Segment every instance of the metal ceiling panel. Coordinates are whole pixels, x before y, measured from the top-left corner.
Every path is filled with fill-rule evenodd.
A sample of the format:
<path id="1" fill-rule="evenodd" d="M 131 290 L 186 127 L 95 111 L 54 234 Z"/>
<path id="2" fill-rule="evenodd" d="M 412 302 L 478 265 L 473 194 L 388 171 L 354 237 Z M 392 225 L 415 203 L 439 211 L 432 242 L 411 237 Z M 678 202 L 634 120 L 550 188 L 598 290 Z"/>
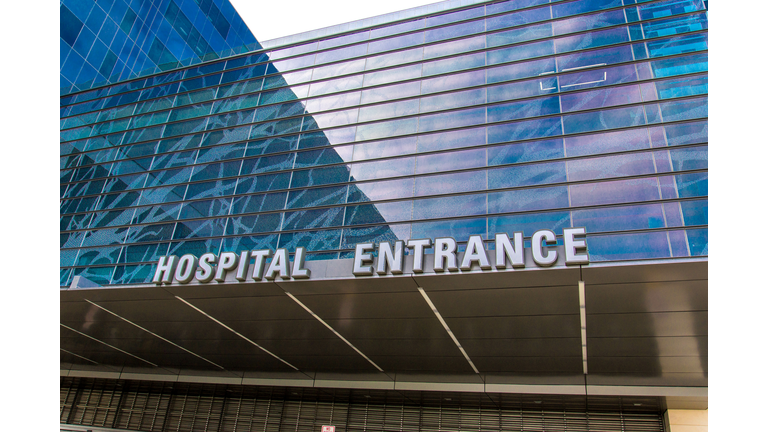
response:
<path id="1" fill-rule="evenodd" d="M 457 356 L 463 358 L 459 350 L 447 334 L 442 338 L 416 339 L 417 338 L 399 339 L 351 339 L 350 341 L 359 349 L 368 355 L 373 357 L 378 356 Z"/>
<path id="2" fill-rule="evenodd" d="M 479 317 L 500 316 L 533 315 L 579 314 L 578 285 L 575 283 L 569 286 L 559 286 L 523 288 L 474 289 L 470 290 L 450 291 L 441 290 L 428 292 L 430 298 L 444 318 L 455 317 Z"/>
<path id="3" fill-rule="evenodd" d="M 688 355 L 707 356 L 708 338 L 704 336 L 676 336 L 674 337 L 589 337 L 588 342 L 588 350 L 590 357 L 647 356 L 683 356 Z"/>
<path id="4" fill-rule="evenodd" d="M 535 338 L 548 338 L 552 337 L 561 338 L 580 338 L 580 325 L 578 312 L 572 315 L 543 315 L 500 317 L 476 317 L 468 318 L 460 317 L 446 318 L 446 322 L 459 340 L 474 339 Z"/>
<path id="5" fill-rule="evenodd" d="M 417 290 L 413 288 L 412 292 L 395 292 L 383 293 L 377 292 L 361 294 L 305 295 L 297 295 L 298 299 L 324 320 L 334 320 L 359 318 L 372 319 L 388 318 L 393 319 L 434 318 L 433 314 Z"/>
<path id="6" fill-rule="evenodd" d="M 462 345 L 472 359 L 480 357 L 544 357 L 548 356 L 569 357 L 581 357 L 581 341 L 579 337 L 574 338 L 539 338 L 517 339 L 506 338 L 500 339 L 483 339 L 465 338 L 461 340 Z"/>
<path id="7" fill-rule="evenodd" d="M 707 335 L 707 327 L 708 323 L 706 311 L 680 312 L 631 313 L 623 314 L 591 314 L 587 311 L 587 337 L 641 337 L 664 336 L 702 336 Z"/>
<path id="8" fill-rule="evenodd" d="M 246 297 L 234 298 L 230 297 L 224 298 L 205 298 L 185 299 L 191 304 L 211 316 L 229 325 L 241 321 L 270 320 L 284 320 L 305 319 L 310 316 L 298 305 L 282 292 L 280 296 Z M 180 305 L 188 309 L 203 319 L 209 319 L 188 306 L 177 300 Z"/>
<path id="9" fill-rule="evenodd" d="M 562 357 L 558 356 L 534 357 L 472 357 L 473 361 L 479 370 L 483 373 L 526 372 L 532 372 L 555 373 L 559 372 L 570 373 L 578 373 L 582 371 L 582 362 L 580 352 L 578 356 Z"/>
<path id="10" fill-rule="evenodd" d="M 626 284 L 586 284 L 586 300 L 587 310 L 589 314 L 606 313 L 654 312 L 708 310 L 708 298 L 707 294 L 708 284 L 707 280 L 693 280 L 690 281 L 654 282 Z"/>

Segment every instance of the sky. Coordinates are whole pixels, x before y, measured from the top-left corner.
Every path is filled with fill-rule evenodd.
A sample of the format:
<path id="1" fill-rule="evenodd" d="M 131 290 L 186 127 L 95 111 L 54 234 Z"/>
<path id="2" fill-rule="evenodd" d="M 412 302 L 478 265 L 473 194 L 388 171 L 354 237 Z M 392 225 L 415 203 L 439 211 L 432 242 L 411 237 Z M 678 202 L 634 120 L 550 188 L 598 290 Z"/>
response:
<path id="1" fill-rule="evenodd" d="M 297 0 L 266 1 L 261 0 L 230 0 L 257 40 L 263 41 L 304 32 L 388 13 L 395 12 L 437 2 L 433 0 L 323 0 L 319 1 Z M 291 17 L 285 17 L 289 12 Z"/>

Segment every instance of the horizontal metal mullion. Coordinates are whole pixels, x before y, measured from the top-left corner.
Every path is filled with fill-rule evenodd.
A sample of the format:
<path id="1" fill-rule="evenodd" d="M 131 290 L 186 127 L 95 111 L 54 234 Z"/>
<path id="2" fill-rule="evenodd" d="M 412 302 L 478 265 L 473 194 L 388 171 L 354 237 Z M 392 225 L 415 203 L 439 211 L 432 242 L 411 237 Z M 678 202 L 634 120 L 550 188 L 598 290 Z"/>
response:
<path id="1" fill-rule="evenodd" d="M 376 28 L 383 28 L 396 25 L 398 23 L 412 21 L 431 16 L 437 16 L 486 5 L 494 3 L 490 1 L 463 7 L 459 7 L 445 11 L 429 13 L 418 16 L 393 21 L 388 23 L 370 26 L 341 33 L 270 48 L 264 48 L 230 56 L 201 62 L 194 65 L 186 66 L 167 71 L 158 72 L 141 77 L 70 93 L 60 96 L 60 99 L 67 97 L 75 97 L 80 94 L 144 79 L 148 79 L 176 71 L 202 67 L 222 61 L 232 60 L 257 54 L 267 54 L 293 46 L 299 46 L 314 41 L 325 40 Z M 264 62 L 231 69 L 235 70 L 266 63 L 296 58 L 304 56 L 353 46 L 415 33 L 473 21 L 505 15 L 542 7 L 544 5 L 535 5 L 527 7 L 504 12 L 461 20 L 431 27 L 427 27 L 417 30 L 401 32 L 359 42 L 354 42 L 320 50 L 316 50 Z M 567 3 L 574 0 L 553 0 L 551 4 Z M 172 81 L 145 88 L 150 88 L 165 85 L 170 83 L 184 81 L 182 80 Z M 603 9 L 597 12 L 607 11 L 627 7 L 621 6 L 612 8 Z M 129 93 L 136 90 L 129 90 L 124 92 L 105 96 L 107 97 Z M 76 102 L 76 104 L 92 101 L 100 98 L 95 98 L 91 100 Z M 199 76 L 208 76 L 218 72 Z M 562 19 L 573 18 L 573 15 Z M 555 19 L 541 22 L 554 21 Z M 510 27 L 510 28 L 521 27 L 521 26 Z"/>
<path id="2" fill-rule="evenodd" d="M 373 205 L 411 201 L 415 206 L 417 201 L 432 199 L 468 196 L 475 196 L 492 193 L 497 193 L 522 190 L 530 190 L 563 186 L 605 183 L 614 181 L 633 180 L 647 178 L 656 178 L 671 175 L 679 175 L 703 173 L 708 173 L 708 169 L 698 169 L 666 173 L 657 173 L 601 179 L 594 179 L 571 182 L 561 182 L 539 185 L 519 186 L 477 191 L 460 192 L 428 196 L 395 198 L 386 200 L 324 205 L 291 209 L 286 208 L 260 212 L 253 212 L 212 216 L 203 216 L 195 218 L 171 220 L 138 224 L 129 224 L 62 231 L 60 233 L 83 232 L 92 230 L 113 229 L 148 226 L 181 222 L 231 218 L 249 216 L 257 216 L 270 214 L 291 213 L 305 211 L 352 207 L 362 205 Z M 188 202 L 204 201 L 217 198 L 204 198 L 204 199 L 172 201 L 163 204 L 182 204 Z M 555 209 L 541 209 L 526 211 L 512 212 L 509 214 L 519 214 L 536 213 Z M 559 210 L 599 207 L 604 205 L 597 205 L 593 206 L 576 206 L 563 208 Z M 111 209 L 99 210 L 80 214 L 92 214 L 111 211 L 120 210 L 121 208 Z M 639 201 L 639 203 L 646 203 L 661 202 L 670 200 L 662 198 L 658 200 Z M 152 206 L 131 206 L 122 208 L 127 210 Z M 630 205 L 630 203 L 624 203 L 603 204 L 605 205 Z M 406 223 L 414 219 L 410 219 L 399 222 L 391 222 L 392 224 L 401 223 Z M 706 197 L 688 197 L 692 200 L 698 200 Z M 487 213 L 467 217 L 480 217 L 489 214 Z M 261 195 L 259 194 L 240 195 L 240 196 Z M 381 223 L 373 223 L 372 226 L 381 225 Z M 452 216 L 441 219 L 454 219 Z M 67 216 L 75 214 L 63 214 L 62 216 Z M 358 226 L 367 226 L 370 224 L 362 224 Z M 306 230 L 295 230 L 299 232 Z M 682 200 L 678 198 L 673 200 Z"/>
<path id="3" fill-rule="evenodd" d="M 576 93 L 594 91 L 598 89 L 612 88 L 630 85 L 669 80 L 690 78 L 698 76 L 708 76 L 708 72 L 692 72 L 692 73 L 613 84 L 583 89 L 579 89 L 494 102 L 487 102 L 480 104 L 465 106 L 386 119 L 378 119 L 365 122 L 359 122 L 326 128 L 280 134 L 269 137 L 259 138 L 249 138 L 216 145 L 183 150 L 188 151 L 196 149 L 211 149 L 239 143 L 245 143 L 252 140 L 267 139 L 318 132 L 335 128 L 341 128 L 392 120 L 403 119 L 463 110 L 467 109 L 493 106 L 503 104 Z M 234 127 L 255 126 L 280 121 L 301 118 L 311 116 L 391 103 L 418 99 L 422 98 L 492 87 L 497 85 L 484 84 L 464 88 L 432 93 L 425 95 L 414 96 L 367 104 L 361 104 L 310 114 L 301 114 L 283 117 L 257 122 L 239 124 Z M 64 158 L 79 155 L 86 155 L 110 149 L 119 149 L 165 139 L 164 138 L 156 139 L 90 150 L 58 156 Z M 219 115 L 234 114 L 242 111 L 232 111 L 224 114 L 211 114 L 178 121 L 162 123 L 160 125 L 174 124 L 196 119 L 212 118 Z M 227 130 L 233 127 L 222 127 L 174 137 L 170 139 Z M 112 160 L 112 161 L 86 165 L 77 165 L 76 167 L 85 167 L 127 160 L 132 160 L 144 158 L 150 155 L 129 158 Z M 333 145 L 338 147 L 378 141 L 382 139 L 371 139 Z M 647 100 L 642 103 L 659 103 L 676 100 L 681 98 Z M 605 110 L 632 104 L 593 108 L 592 110 Z M 142 128 L 97 135 L 91 138 L 142 129 Z M 178 153 L 178 151 L 172 151 L 161 153 L 153 153 L 151 156 L 156 156 Z M 590 111 L 589 109 L 558 114 L 567 115 Z M 304 149 L 296 149 L 295 151 L 306 151 L 315 150 L 319 147 Z M 285 152 L 267 153 L 271 155 L 277 155 L 292 152 L 292 151 Z M 635 64 L 640 61 L 634 61 L 616 65 Z M 514 81 L 532 80 L 537 78 L 526 78 Z M 75 167 L 59 168 L 61 171 Z M 553 74 L 548 76 L 559 76 L 562 74 Z M 688 97 L 705 96 L 703 95 L 687 96 Z M 61 143 L 71 142 L 80 140 L 73 140 Z M 255 108 L 243 110 L 248 111 Z M 528 118 L 514 120 L 524 120 Z M 430 133 L 437 131 L 425 132 Z M 402 135 L 407 136 L 412 134 Z"/>
<path id="4" fill-rule="evenodd" d="M 337 146 L 367 143 L 412 136 L 448 132 L 456 130 L 500 125 L 510 123 L 520 123 L 525 121 L 603 111 L 622 108 L 689 100 L 708 97 L 708 93 L 696 95 L 690 95 L 665 99 L 660 99 L 593 108 L 563 113 L 563 112 L 491 122 L 486 122 L 473 125 L 417 132 L 406 134 L 344 143 Z M 486 108 L 509 103 L 552 97 L 560 93 L 546 95 L 540 95 L 517 99 L 459 107 L 425 113 L 418 113 L 394 118 L 373 120 L 310 130 L 286 133 L 263 137 L 249 138 L 216 145 L 181 150 L 190 151 L 204 149 L 211 149 L 223 146 L 261 140 L 272 139 L 325 131 L 383 123 L 394 120 L 402 120 L 461 111 L 469 109 Z M 224 130 L 231 128 L 221 128 L 201 131 L 193 133 L 170 137 L 159 138 L 95 150 L 93 152 L 156 142 L 166 139 L 175 139 Z M 172 151 L 103 162 L 66 168 L 60 168 L 60 172 L 65 170 L 104 165 L 117 162 L 135 160 L 156 156 L 178 153 L 181 151 Z M 276 155 L 315 150 L 328 147 L 323 146 L 263 154 L 258 156 Z M 255 123 L 245 123 L 235 127 L 250 126 L 256 126 L 273 122 L 267 121 Z M 634 82 L 640 84 L 646 82 L 669 79 L 675 77 L 666 77 Z M 633 83 L 621 83 L 598 88 L 610 88 L 618 86 L 631 85 Z M 708 76 L 706 72 L 690 74 L 683 77 Z M 594 91 L 595 88 L 577 90 L 573 92 L 583 92 Z M 646 124 L 645 126 L 668 124 L 662 121 L 661 123 Z M 297 117 L 287 117 L 280 120 L 286 120 Z M 598 133 L 602 131 L 596 130 L 591 133 Z M 86 154 L 92 151 L 78 153 Z M 330 148 L 337 147 L 333 144 Z M 198 118 L 203 119 L 209 116 Z"/>
<path id="5" fill-rule="evenodd" d="M 566 138 L 628 130 L 667 125 L 672 125 L 689 123 L 707 121 L 709 117 L 703 118 L 680 120 L 672 122 L 657 123 L 633 126 L 596 131 L 583 132 L 530 139 L 516 140 L 475 146 L 441 150 L 393 156 L 385 158 L 377 158 L 331 164 L 302 168 L 294 168 L 254 174 L 250 174 L 234 176 L 228 178 L 240 178 L 261 175 L 265 175 L 307 170 L 319 168 L 366 163 L 374 161 L 381 161 L 406 157 L 445 153 L 481 148 L 488 148 L 511 144 L 520 144 L 539 141 L 543 139 L 549 139 Z M 80 180 L 60 183 L 60 185 L 68 185 L 100 180 L 118 178 L 125 175 L 134 175 L 132 174 L 119 175 Z M 291 154 L 300 152 L 295 150 L 264 155 L 231 159 L 223 161 L 249 160 L 267 156 Z M 168 170 L 182 168 L 180 167 L 175 167 L 144 171 L 134 174 L 163 172 Z M 470 126 L 445 130 L 439 132 L 469 129 L 479 127 L 484 127 L 487 123 L 482 125 Z M 332 148 L 334 147 L 315 147 L 317 148 L 302 149 L 301 152 Z M 184 167 L 191 167 L 205 165 L 218 162 L 210 162 L 205 164 L 194 164 L 184 165 Z M 87 165 L 85 167 L 101 165 L 106 165 L 117 161 L 115 161 L 97 164 Z M 151 157 L 154 155 L 150 155 L 137 158 L 125 159 L 123 160 L 133 160 Z M 418 133 L 399 136 L 397 138 L 421 135 Z M 190 183 L 189 181 L 161 186 L 170 186 Z M 64 168 L 59 171 L 70 170 L 75 170 L 82 167 Z M 213 179 L 193 182 L 205 182 L 215 180 Z M 610 153 L 602 153 L 590 156 L 597 156 Z M 245 141 L 237 141 L 229 144 L 234 144 L 243 142 Z M 363 144 L 369 141 L 361 142 L 351 144 Z M 174 153 L 162 153 L 161 156 Z M 531 161 L 532 164 L 537 161 Z"/>
<path id="6" fill-rule="evenodd" d="M 638 21 L 631 23 L 626 23 L 569 33 L 555 36 L 551 36 L 503 45 L 462 52 L 463 53 L 453 54 L 410 62 L 374 69 L 351 73 L 344 75 L 335 76 L 318 80 L 310 80 L 303 83 L 254 92 L 247 94 L 252 94 L 276 90 L 314 83 L 328 81 L 340 78 L 393 69 L 401 67 L 429 62 L 483 52 L 487 52 L 526 44 L 575 35 L 605 30 L 667 19 L 671 17 L 683 17 L 707 12 L 704 10 L 675 15 Z M 265 79 L 274 76 L 280 76 L 284 74 L 305 70 L 314 69 L 319 66 L 328 66 L 347 62 L 353 60 L 365 59 L 386 54 L 390 54 L 415 48 L 439 44 L 452 41 L 457 41 L 481 35 L 490 35 L 516 28 L 521 28 L 530 25 L 538 25 L 557 20 L 547 20 L 524 25 L 497 30 L 489 32 L 482 32 L 467 36 L 461 36 L 449 39 L 390 50 L 381 52 L 374 55 L 366 55 L 344 59 L 332 62 L 298 68 L 246 79 L 227 83 L 222 85 L 231 85 L 259 78 Z M 629 44 L 643 43 L 647 41 L 653 41 L 666 38 L 691 34 L 706 33 L 709 29 L 704 29 L 691 32 L 687 32 L 673 35 L 666 35 L 607 45 L 595 48 L 591 48 L 547 55 L 493 65 L 498 66 L 518 63 L 524 61 L 546 58 L 552 56 L 556 56 L 581 52 L 587 52 L 592 50 Z M 103 99 L 146 89 L 163 86 L 173 83 L 187 81 L 185 79 L 166 83 L 107 96 L 89 101 L 79 102 L 76 104 L 91 102 L 98 99 Z M 262 64 L 268 64 L 296 57 L 288 57 L 275 60 L 270 60 L 264 63 L 259 63 L 231 69 L 233 71 L 247 68 Z M 111 109 L 138 103 L 142 103 L 163 98 L 171 95 L 167 95 L 129 103 L 108 108 L 106 109 Z M 205 87 L 190 91 L 173 93 L 172 95 L 182 95 L 209 88 L 218 88 L 223 84 L 216 84 L 215 86 Z M 61 118 L 69 118 L 103 110 L 103 108 L 97 110 L 66 116 Z M 225 72 L 229 72 L 230 70 L 222 70 L 210 74 L 197 76 L 191 79 L 214 75 Z M 613 9 L 606 9 L 599 12 L 609 11 Z M 444 74 L 433 75 L 437 77 Z M 383 85 L 369 87 L 375 88 Z M 323 97 L 328 95 L 323 95 L 315 97 Z M 65 105 L 61 107 L 71 106 Z M 63 129 L 68 130 L 73 128 Z M 76 126 L 75 128 L 83 126 Z"/>
<path id="7" fill-rule="evenodd" d="M 524 166 L 556 162 L 563 162 L 612 156 L 698 147 L 708 147 L 708 142 L 671 146 L 653 147 L 596 154 L 573 156 L 541 160 L 518 162 L 495 165 L 486 165 L 477 167 L 431 172 L 356 181 L 350 181 L 302 187 L 290 187 L 246 194 L 235 194 L 178 201 L 179 202 L 192 202 L 235 197 L 294 191 L 320 189 L 329 187 L 365 184 L 399 179 L 432 177 L 441 175 Z M 166 185 L 148 186 L 120 191 L 112 191 L 66 198 L 62 197 L 60 201 L 103 196 L 107 195 L 158 189 L 166 187 L 201 184 L 213 181 L 234 180 L 255 176 L 251 174 L 220 178 L 208 180 L 199 180 Z M 442 154 L 477 149 L 488 148 L 497 144 L 454 149 L 448 151 L 436 151 L 386 158 L 367 160 L 361 162 L 393 160 L 408 157 L 417 157 L 421 155 Z M 348 166 L 348 163 L 319 165 L 319 166 L 269 172 L 264 175 L 301 171 L 331 167 Z M 111 210 L 100 210 L 67 214 L 84 214 Z M 654 173 L 658 175 L 668 175 L 679 171 Z M 100 180 L 97 179 L 68 184 L 75 184 Z M 381 200 L 374 203 L 386 202 L 390 200 Z"/>
<path id="8" fill-rule="evenodd" d="M 339 128 L 399 119 L 412 118 L 416 116 L 430 115 L 461 110 L 469 108 L 485 107 L 514 102 L 570 94 L 593 91 L 597 89 L 612 88 L 630 85 L 669 80 L 678 78 L 682 79 L 698 76 L 708 76 L 708 71 L 703 71 L 664 77 L 641 79 L 634 81 L 610 84 L 604 86 L 576 89 L 493 102 L 471 105 L 440 110 L 413 114 L 406 116 L 372 120 L 365 122 L 357 122 L 349 124 L 285 134 L 286 136 L 321 131 L 328 129 Z M 180 137 L 219 131 L 225 131 L 234 127 L 255 126 L 280 121 L 314 116 L 392 103 L 450 94 L 479 89 L 495 87 L 512 83 L 533 80 L 538 77 L 529 77 L 489 84 L 482 84 L 437 92 L 404 97 L 379 102 L 351 105 L 347 107 L 337 108 L 311 113 L 298 114 L 260 121 L 239 124 L 235 126 L 208 129 L 191 134 L 181 135 Z M 83 138 L 61 142 L 61 144 L 99 137 L 129 132 L 162 125 L 177 124 L 196 119 L 201 120 L 207 118 L 212 119 L 218 116 L 231 115 L 258 109 L 262 107 L 273 107 L 290 103 L 303 102 L 304 98 L 288 101 L 220 113 L 210 113 L 195 117 L 147 126 L 100 134 Z M 126 144 L 122 144 L 101 149 L 84 151 L 76 154 L 85 154 L 104 150 L 110 148 L 121 148 L 154 141 L 150 140 Z M 561 72 L 546 75 L 546 78 L 577 74 L 589 69 L 582 69 L 578 71 Z M 649 59 L 618 63 L 605 67 L 616 67 L 624 65 L 645 63 Z M 355 92 L 359 90 L 332 93 L 332 96 Z M 446 76 L 464 73 L 477 69 L 454 72 Z M 402 83 L 421 81 L 421 79 L 413 79 L 397 82 Z M 675 99 L 658 99 L 644 103 L 660 102 Z M 587 111 L 589 110 L 560 113 L 564 115 Z M 224 144 L 223 145 L 253 140 L 249 139 Z M 603 107 L 595 109 L 609 109 L 612 107 Z M 122 119 L 132 118 L 137 116 L 129 116 Z M 692 54 L 686 53 L 683 57 Z M 59 156 L 66 157 L 70 155 Z M 676 58 L 672 56 L 668 58 Z"/>

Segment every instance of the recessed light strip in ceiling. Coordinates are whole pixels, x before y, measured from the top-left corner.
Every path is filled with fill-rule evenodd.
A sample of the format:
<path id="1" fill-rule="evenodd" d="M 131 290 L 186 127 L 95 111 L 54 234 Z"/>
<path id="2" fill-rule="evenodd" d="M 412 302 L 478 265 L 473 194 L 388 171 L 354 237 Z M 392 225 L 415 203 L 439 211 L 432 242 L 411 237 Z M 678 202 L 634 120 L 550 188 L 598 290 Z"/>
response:
<path id="1" fill-rule="evenodd" d="M 66 353 L 95 364 L 98 365 L 99 363 L 87 358 L 74 353 L 69 351 L 62 348 L 60 348 L 60 351 L 62 351 Z"/>
<path id="2" fill-rule="evenodd" d="M 145 328 L 115 313 L 89 300 L 84 299 L 89 303 L 130 324 L 178 348 L 203 360 L 225 371 L 225 368 L 183 347 L 157 334 L 152 332 Z"/>
<path id="3" fill-rule="evenodd" d="M 385 371 L 381 368 L 346 339 L 328 324 L 305 305 L 290 293 L 286 292 L 287 295 L 326 327 L 342 340 L 349 346 L 370 363 L 379 371 L 383 372 Z"/>
<path id="4" fill-rule="evenodd" d="M 153 366 L 157 367 L 159 366 L 149 361 L 137 356 L 116 347 L 86 334 L 67 326 L 63 324 L 60 324 L 61 326 L 90 339 L 107 346 L 113 349 L 145 362 Z"/>
<path id="5" fill-rule="evenodd" d="M 292 368 L 297 371 L 299 371 L 299 369 L 276 355 L 228 326 L 205 312 L 198 308 L 179 296 L 174 296 L 179 300 L 200 313 L 238 336 L 248 342 L 260 349 L 271 356 Z"/>
<path id="6" fill-rule="evenodd" d="M 580 315 L 580 323 L 581 329 L 580 329 L 582 349 L 583 375 L 587 375 L 588 371 L 587 364 L 587 346 L 586 323 L 586 315 L 585 292 L 585 281 L 579 281 L 578 284 L 579 295 Z"/>
<path id="7" fill-rule="evenodd" d="M 446 323 L 441 315 L 423 288 L 417 287 L 418 290 L 440 322 L 450 337 L 459 349 L 462 354 L 465 358 L 475 373 L 479 374 L 478 370 L 470 358 Z"/>

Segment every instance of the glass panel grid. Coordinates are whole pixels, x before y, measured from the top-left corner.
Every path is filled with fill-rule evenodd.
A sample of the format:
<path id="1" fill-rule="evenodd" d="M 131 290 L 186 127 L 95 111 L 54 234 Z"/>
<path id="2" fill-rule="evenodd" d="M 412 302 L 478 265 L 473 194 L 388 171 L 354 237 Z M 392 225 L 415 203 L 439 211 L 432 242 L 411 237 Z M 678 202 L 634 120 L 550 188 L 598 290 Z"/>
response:
<path id="1" fill-rule="evenodd" d="M 215 252 L 241 247 L 309 247 L 309 259 L 332 259 L 349 254 L 354 242 L 451 235 L 463 243 L 471 233 L 490 238 L 496 233 L 522 229 L 528 237 L 536 229 L 585 225 L 594 262 L 702 256 L 707 254 L 707 6 L 698 0 L 623 5 L 619 2 L 554 2 L 517 9 L 511 1 L 433 14 L 407 22 L 375 27 L 287 49 L 258 52 L 125 82 L 63 97 L 61 160 L 62 285 L 80 274 L 100 284 L 146 283 L 157 257 L 167 254 Z"/>

